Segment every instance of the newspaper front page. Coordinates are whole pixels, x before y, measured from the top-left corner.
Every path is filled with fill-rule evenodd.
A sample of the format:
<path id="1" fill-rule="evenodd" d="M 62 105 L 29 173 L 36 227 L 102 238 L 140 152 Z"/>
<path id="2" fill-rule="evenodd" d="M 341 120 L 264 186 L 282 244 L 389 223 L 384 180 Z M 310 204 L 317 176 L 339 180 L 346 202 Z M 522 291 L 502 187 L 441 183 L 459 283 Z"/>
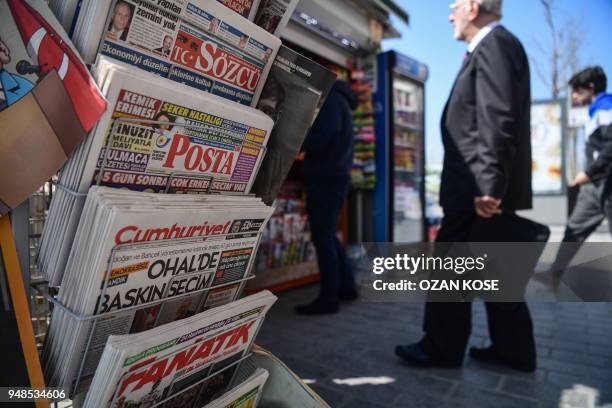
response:
<path id="1" fill-rule="evenodd" d="M 76 314 L 91 318 L 77 320 L 60 308 L 55 307 L 43 358 L 48 382 L 80 391 L 86 388 L 97 366 L 102 349 L 109 335 L 136 333 L 196 314 L 235 300 L 253 264 L 261 232 L 273 210 L 263 205 L 258 198 L 238 196 L 181 196 L 134 192 L 94 186 L 90 191 L 69 260 L 63 284 L 58 294 L 58 300 Z M 62 336 L 67 332 L 72 333 L 70 337 Z"/>
<path id="2" fill-rule="evenodd" d="M 191 192 L 196 191 L 245 193 L 249 191 L 259 162 L 263 154 L 273 122 L 263 115 L 257 115 L 237 106 L 228 106 L 218 98 L 189 96 L 188 92 L 161 86 L 155 87 L 155 78 L 143 77 L 139 82 L 131 72 L 121 71 L 111 73 L 108 96 L 112 109 L 103 117 L 93 137 L 93 143 L 84 172 L 85 176 L 79 187 L 79 191 L 87 191 L 88 186 L 97 183 L 100 169 L 104 168 L 99 184 L 145 191 L 163 192 L 168 184 L 171 192 Z M 167 123 L 149 124 L 114 122 L 123 118 L 151 120 Z"/>
<path id="3" fill-rule="evenodd" d="M 107 23 L 102 38 L 99 53 L 173 80 L 245 105 L 255 106 L 272 62 L 280 45 L 281 41 L 217 1 L 209 0 L 169 0 L 153 3 L 147 0 L 116 0 L 109 10 Z"/>
<path id="4" fill-rule="evenodd" d="M 70 158 L 59 174 L 59 185 L 85 195 L 92 185 L 98 185 L 150 192 L 187 193 L 220 193 L 245 194 L 249 192 L 265 152 L 273 121 L 261 112 L 159 77 L 136 69 L 102 56 L 93 71 L 109 101 L 109 107 L 92 133 Z M 52 200 L 39 254 L 39 267 L 53 285 L 60 284 L 83 204 L 82 199 L 62 189 L 58 189 Z"/>
<path id="5" fill-rule="evenodd" d="M 180 401 L 182 407 L 202 406 L 209 403 L 213 394 L 223 395 L 230 383 L 237 365 L 229 366 L 248 354 L 258 330 L 268 310 L 276 299 L 269 291 L 263 291 L 215 310 L 206 312 L 135 335 L 111 336 L 104 350 L 101 361 L 85 401 L 84 407 L 101 407 L 132 406 L 149 407 L 162 401 L 175 406 Z"/>

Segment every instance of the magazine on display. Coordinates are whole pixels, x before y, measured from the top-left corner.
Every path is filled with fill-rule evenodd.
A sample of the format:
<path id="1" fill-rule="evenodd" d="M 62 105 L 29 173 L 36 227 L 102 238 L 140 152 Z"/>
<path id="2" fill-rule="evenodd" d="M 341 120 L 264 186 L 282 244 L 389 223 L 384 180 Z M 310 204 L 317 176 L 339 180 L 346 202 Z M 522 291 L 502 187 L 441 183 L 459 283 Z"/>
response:
<path id="1" fill-rule="evenodd" d="M 169 0 L 160 2 L 149 0 L 120 0 L 99 2 L 90 0 L 81 8 L 73 37 L 74 42 L 88 63 L 93 63 L 99 53 L 139 68 L 214 94 L 245 105 L 255 106 L 273 60 L 281 43 L 279 39 L 217 1 L 211 0 Z M 108 16 L 106 21 L 99 16 Z"/>
<path id="2" fill-rule="evenodd" d="M 173 83 L 152 74 L 135 71 L 128 66 L 103 57 L 92 70 L 109 102 L 109 108 L 88 138 L 70 158 L 60 173 L 58 183 L 67 189 L 84 195 L 92 185 L 98 185 L 151 192 L 190 193 L 221 193 L 244 194 L 249 192 L 263 156 L 273 123 L 271 119 L 261 112 L 179 84 Z M 42 272 L 46 274 L 52 285 L 59 285 L 84 200 L 60 187 L 53 198 L 39 253 L 39 264 Z"/>
<path id="3" fill-rule="evenodd" d="M 133 406 L 150 407 L 163 401 L 161 406 L 202 407 L 225 392 L 231 383 L 241 358 L 246 357 L 267 312 L 277 298 L 269 292 L 263 291 L 222 307 L 137 334 L 114 336 L 109 337 L 83 406 L 92 408 Z"/>
<path id="4" fill-rule="evenodd" d="M 277 196 L 283 181 L 286 177 L 300 149 L 306 134 L 312 125 L 336 78 L 335 74 L 331 71 L 292 50 L 288 47 L 282 46 L 276 58 L 257 107 L 268 115 L 274 120 L 275 124 L 267 146 L 267 152 L 257 175 L 251 192 L 262 198 L 266 204 L 271 204 Z"/>
<path id="5" fill-rule="evenodd" d="M 106 109 L 106 102 L 62 27 L 42 0 L 0 0 L 0 158 L 0 216 L 14 209 L 53 176 L 92 128 Z"/>
<path id="6" fill-rule="evenodd" d="M 94 319 L 74 319 L 61 307 L 54 308 L 44 354 L 46 376 L 50 384 L 72 388 L 85 352 L 87 356 L 80 380 L 81 386 L 86 386 L 96 366 L 107 337 L 112 334 L 136 333 L 236 300 L 240 290 L 240 280 L 246 278 L 253 264 L 260 234 L 273 210 L 256 197 L 209 195 L 173 195 L 135 192 L 104 187 L 91 187 L 86 201 L 57 300 L 78 316 L 98 316 L 93 329 Z M 209 299 L 206 288 L 216 286 Z M 68 338 L 62 333 L 73 333 Z M 90 335 L 91 343 L 86 351 Z"/>
<path id="7" fill-rule="evenodd" d="M 278 37 L 282 36 L 282 32 L 290 19 L 297 5 L 299 0 L 261 0 L 261 3 L 254 21 L 259 26 L 268 32 L 273 34 Z"/>
<path id="8" fill-rule="evenodd" d="M 258 368 L 244 381 L 217 399 L 204 406 L 207 408 L 256 408 L 258 405 L 261 398 L 263 388 L 269 376 L 269 372 L 262 368 Z"/>

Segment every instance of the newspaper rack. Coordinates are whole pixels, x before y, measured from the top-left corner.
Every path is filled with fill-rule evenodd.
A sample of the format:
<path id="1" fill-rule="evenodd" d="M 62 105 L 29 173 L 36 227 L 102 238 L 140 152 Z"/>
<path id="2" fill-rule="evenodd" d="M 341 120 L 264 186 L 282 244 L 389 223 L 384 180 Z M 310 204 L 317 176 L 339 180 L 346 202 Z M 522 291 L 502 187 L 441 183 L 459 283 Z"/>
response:
<path id="1" fill-rule="evenodd" d="M 263 388 L 261 397 L 260 406 L 267 406 L 301 408 L 330 408 L 330 406 L 297 375 L 278 358 L 268 351 L 256 345 L 246 360 L 237 370 L 238 374 L 235 379 L 239 382 L 246 380 L 257 368 L 264 368 L 269 372 L 269 376 Z"/>
<path id="2" fill-rule="evenodd" d="M 85 345 L 84 352 L 79 365 L 78 373 L 73 381 L 73 385 L 69 391 L 72 395 L 78 389 L 81 379 L 87 358 L 95 332 L 97 323 L 100 318 L 106 318 L 116 314 L 158 305 L 162 306 L 166 301 L 173 301 L 184 297 L 191 296 L 201 293 L 203 295 L 212 290 L 239 284 L 240 286 L 233 296 L 231 301 L 237 300 L 241 295 L 248 280 L 253 279 L 255 275 L 248 272 L 252 267 L 254 260 L 254 252 L 253 257 L 250 261 L 245 274 L 241 279 L 234 280 L 215 285 L 213 285 L 214 279 L 214 271 L 209 281 L 204 288 L 170 297 L 166 297 L 167 287 L 162 298 L 156 301 L 129 307 L 102 314 L 87 316 L 77 314 L 64 305 L 58 300 L 48 294 L 45 295 L 46 299 L 64 312 L 73 319 L 80 321 L 91 321 L 92 323 Z M 127 246 L 133 248 L 142 245 L 147 245 L 151 242 L 144 242 L 137 244 L 123 244 L 115 246 L 111 251 L 104 279 L 101 293 L 99 299 L 99 303 L 103 299 L 108 287 L 111 276 L 113 261 L 116 252 Z M 165 243 L 180 242 L 188 240 L 191 238 L 180 238 L 182 239 L 164 240 Z M 198 311 L 203 306 L 204 296 L 197 307 Z M 157 313 L 153 327 L 156 327 L 160 313 Z M 223 234 L 214 236 L 216 238 L 236 234 Z M 259 235 L 256 246 L 257 247 L 261 238 L 261 233 Z"/>
<path id="3" fill-rule="evenodd" d="M 79 365 L 78 373 L 70 390 L 71 395 L 77 390 L 81 379 L 98 319 L 110 316 L 119 312 L 123 313 L 145 307 L 149 307 L 200 293 L 204 294 L 211 290 L 239 284 L 239 288 L 233 296 L 232 301 L 237 300 L 241 295 L 248 280 L 253 279 L 254 275 L 250 271 L 254 263 L 255 252 L 247 267 L 246 277 L 221 284 L 213 285 L 214 276 L 211 277 L 205 288 L 171 297 L 166 297 L 166 292 L 160 300 L 115 311 L 98 315 L 86 316 L 78 315 L 49 294 L 44 295 L 54 306 L 59 308 L 72 318 L 79 321 L 92 321 L 83 356 Z M 115 118 L 107 141 L 99 168 L 97 172 L 95 185 L 101 185 L 102 177 L 108 165 L 107 156 L 117 134 L 117 128 L 120 123 L 133 123 L 153 125 L 167 125 L 195 129 L 207 129 L 206 125 L 195 125 L 178 123 L 167 121 L 148 120 L 135 118 Z M 206 180 L 208 184 L 206 190 L 192 190 L 198 193 L 209 193 L 215 179 L 213 176 L 205 176 L 194 173 L 176 171 L 163 176 L 168 177 L 164 188 L 158 193 L 171 193 L 172 181 L 181 176 L 193 179 Z M 116 245 L 111 251 L 103 283 L 103 287 L 100 296 L 100 302 L 107 290 L 115 252 L 128 245 Z M 79 206 L 83 206 L 88 193 L 80 193 L 58 183 L 54 183 L 55 187 L 77 198 Z M 262 154 L 254 170 L 254 175 L 258 172 L 264 157 L 267 151 L 266 146 L 257 144 L 249 141 L 244 141 L 244 144 L 251 144 L 262 150 Z M 167 243 L 178 242 L 186 239 L 163 240 Z M 255 249 L 260 245 L 261 233 L 259 233 Z M 218 238 L 236 234 L 223 234 L 214 236 Z M 129 244 L 132 249 L 139 244 Z M 153 327 L 157 324 L 158 314 Z M 142 245 L 151 244 L 148 242 L 143 242 Z M 247 357 L 243 357 L 233 365 Z M 197 383 L 205 381 L 210 376 Z M 198 308 L 202 307 L 201 303 Z"/>

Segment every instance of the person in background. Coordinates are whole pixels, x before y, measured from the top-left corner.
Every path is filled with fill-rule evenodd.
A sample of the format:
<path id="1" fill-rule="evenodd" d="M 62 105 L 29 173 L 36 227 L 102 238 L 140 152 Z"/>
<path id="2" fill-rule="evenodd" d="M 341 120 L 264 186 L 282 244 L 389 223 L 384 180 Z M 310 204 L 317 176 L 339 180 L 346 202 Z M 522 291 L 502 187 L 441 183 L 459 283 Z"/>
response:
<path id="1" fill-rule="evenodd" d="M 355 300 L 357 296 L 354 279 L 346 253 L 336 234 L 336 229 L 339 213 L 350 186 L 350 171 L 353 155 L 353 131 L 352 112 L 357 106 L 356 95 L 347 83 L 337 79 L 332 88 L 301 148 L 305 152 L 304 169 L 307 186 L 307 197 L 306 208 L 309 218 L 313 244 L 315 246 L 320 274 L 320 295 L 311 304 L 296 306 L 296 313 L 306 315 L 332 313 L 339 311 L 339 300 Z"/>
<path id="2" fill-rule="evenodd" d="M 532 202 L 531 177 L 530 110 L 531 105 L 529 63 L 524 48 L 518 39 L 499 23 L 501 16 L 501 0 L 457 0 L 451 7 L 450 21 L 454 27 L 454 39 L 468 43 L 467 52 L 442 115 L 441 132 L 445 151 L 441 179 L 440 202 L 444 215 L 436 242 L 469 242 L 475 234 L 494 236 L 500 241 L 513 241 L 508 238 L 517 221 L 513 214 L 515 210 L 531 208 Z M 471 303 L 426 302 L 424 318 L 424 336 L 418 343 L 396 346 L 395 354 L 412 365 L 420 367 L 439 366 L 458 367 L 462 365 L 471 330 Z M 485 302 L 491 345 L 486 348 L 470 348 L 470 356 L 481 361 L 505 365 L 518 370 L 530 372 L 536 369 L 536 354 L 532 322 L 528 307 L 524 302 L 508 303 Z M 498 228 L 501 222 L 513 228 Z"/>
<path id="3" fill-rule="evenodd" d="M 584 242 L 606 217 L 612 234 L 612 178 L 611 174 L 612 162 L 612 94 L 606 93 L 607 81 L 605 73 L 601 67 L 593 65 L 573 75 L 569 82 L 571 89 L 571 99 L 574 106 L 589 106 L 589 120 L 586 130 L 587 139 L 585 148 L 586 158 L 586 170 L 578 173 L 571 185 L 580 187 L 576 203 L 566 226 L 563 242 Z M 579 249 L 579 245 L 562 245 L 551 268 L 552 288 L 557 289 L 564 270 Z"/>

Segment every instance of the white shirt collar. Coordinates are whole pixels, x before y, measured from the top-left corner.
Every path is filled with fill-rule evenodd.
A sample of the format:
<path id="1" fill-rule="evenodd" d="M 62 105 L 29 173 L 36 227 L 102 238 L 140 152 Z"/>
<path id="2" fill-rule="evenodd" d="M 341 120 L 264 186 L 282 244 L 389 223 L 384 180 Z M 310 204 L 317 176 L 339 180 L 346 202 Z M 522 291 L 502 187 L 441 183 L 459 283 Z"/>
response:
<path id="1" fill-rule="evenodd" d="M 493 21 L 480 29 L 470 42 L 468 46 L 468 53 L 472 53 L 477 46 L 483 39 L 486 35 L 490 33 L 494 28 L 500 25 L 499 21 Z"/>

